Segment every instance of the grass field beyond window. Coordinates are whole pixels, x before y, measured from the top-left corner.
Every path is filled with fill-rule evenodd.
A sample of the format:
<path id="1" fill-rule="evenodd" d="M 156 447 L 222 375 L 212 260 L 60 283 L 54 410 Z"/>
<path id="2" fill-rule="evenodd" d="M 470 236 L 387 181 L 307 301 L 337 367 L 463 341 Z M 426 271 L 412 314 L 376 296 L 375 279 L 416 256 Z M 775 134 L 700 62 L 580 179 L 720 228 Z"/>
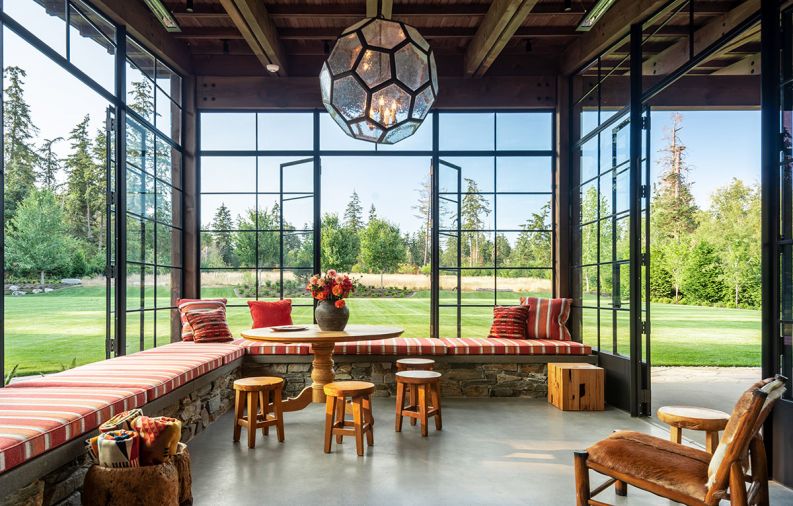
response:
<path id="1" fill-rule="evenodd" d="M 19 374 L 50 373 L 69 366 L 76 358 L 77 365 L 104 359 L 104 289 L 90 287 L 76 287 L 52 293 L 5 298 L 5 371 L 19 363 Z M 654 365 L 758 366 L 760 362 L 760 311 L 750 310 L 652 304 L 652 348 Z M 406 329 L 405 337 L 421 337 L 429 335 L 429 292 L 417 292 L 414 296 L 405 298 L 350 298 L 351 322 L 400 325 Z M 486 337 L 490 325 L 491 308 L 463 308 L 462 334 L 467 337 Z M 246 307 L 229 308 L 229 319 L 235 335 L 251 324 Z M 453 308 L 442 308 L 451 312 L 441 314 L 441 334 L 452 337 L 457 329 L 443 316 L 453 314 Z M 311 317 L 310 308 L 295 308 L 295 322 L 308 323 Z M 159 343 L 166 342 L 167 322 L 158 322 Z M 168 305 L 168 299 L 158 299 L 159 307 Z M 445 291 L 444 295 L 450 303 L 455 295 Z M 481 292 L 481 302 L 493 297 Z M 238 299 L 229 303 L 244 304 L 244 300 Z M 132 332 L 137 335 L 137 326 Z"/>

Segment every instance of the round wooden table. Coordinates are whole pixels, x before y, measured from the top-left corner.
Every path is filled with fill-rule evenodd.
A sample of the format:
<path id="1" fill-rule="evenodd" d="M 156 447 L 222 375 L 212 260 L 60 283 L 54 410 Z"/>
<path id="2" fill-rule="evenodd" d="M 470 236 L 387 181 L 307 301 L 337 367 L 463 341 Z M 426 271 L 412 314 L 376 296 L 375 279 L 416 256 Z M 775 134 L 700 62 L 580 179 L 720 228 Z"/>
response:
<path id="1" fill-rule="evenodd" d="M 333 382 L 335 378 L 333 356 L 334 347 L 337 342 L 349 342 L 375 340 L 381 340 L 398 337 L 403 333 L 404 329 L 398 327 L 367 325 L 347 325 L 344 331 L 321 331 L 317 325 L 309 325 L 307 330 L 286 332 L 282 331 L 276 331 L 271 328 L 264 328 L 245 330 L 240 334 L 245 338 L 253 340 L 290 344 L 311 344 L 313 356 L 311 376 L 312 380 L 312 386 L 306 388 L 296 397 L 285 400 L 283 404 L 283 411 L 295 411 L 303 409 L 312 403 L 324 403 L 326 398 L 323 389 L 326 384 Z"/>
<path id="2" fill-rule="evenodd" d="M 670 425 L 670 440 L 677 443 L 682 443 L 682 429 L 698 430 L 706 432 L 706 451 L 713 455 L 719 442 L 719 431 L 723 431 L 729 419 L 730 415 L 721 411 L 707 408 L 687 406 L 665 406 L 658 409 L 657 413 L 658 419 Z"/>

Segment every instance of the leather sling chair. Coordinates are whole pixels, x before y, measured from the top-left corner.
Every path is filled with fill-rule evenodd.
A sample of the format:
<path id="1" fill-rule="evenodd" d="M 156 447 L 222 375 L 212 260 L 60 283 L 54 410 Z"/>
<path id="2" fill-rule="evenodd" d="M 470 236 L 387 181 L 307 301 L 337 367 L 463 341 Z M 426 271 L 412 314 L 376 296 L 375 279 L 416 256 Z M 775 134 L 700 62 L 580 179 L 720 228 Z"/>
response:
<path id="1" fill-rule="evenodd" d="M 618 431 L 583 451 L 573 452 L 576 484 L 576 505 L 581 506 L 604 506 L 608 504 L 592 498 L 614 484 L 617 495 L 626 495 L 629 484 L 657 495 L 686 505 L 715 506 L 723 499 L 729 499 L 732 506 L 769 505 L 768 476 L 765 450 L 760 432 L 775 403 L 784 394 L 786 378 L 778 376 L 754 383 L 739 399 L 726 426 L 720 443 L 713 455 L 701 450 L 638 432 Z M 592 491 L 590 487 L 590 469 L 610 478 Z"/>

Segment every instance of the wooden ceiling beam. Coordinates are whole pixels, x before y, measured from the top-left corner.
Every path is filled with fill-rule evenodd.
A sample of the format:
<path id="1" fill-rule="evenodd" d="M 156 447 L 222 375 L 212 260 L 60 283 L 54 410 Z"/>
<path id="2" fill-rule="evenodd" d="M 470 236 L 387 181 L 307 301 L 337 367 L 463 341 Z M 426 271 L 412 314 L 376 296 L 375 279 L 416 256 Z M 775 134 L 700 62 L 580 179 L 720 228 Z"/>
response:
<path id="1" fill-rule="evenodd" d="M 711 75 L 727 76 L 744 75 L 753 75 L 760 74 L 760 53 L 747 55 L 736 62 L 711 72 Z"/>
<path id="2" fill-rule="evenodd" d="M 482 77 L 493 63 L 507 43 L 522 24 L 528 14 L 539 0 L 494 0 L 491 4 L 489 9 L 468 46 L 465 59 L 465 77 Z"/>
<path id="3" fill-rule="evenodd" d="M 630 25 L 642 20 L 664 6 L 668 0 L 618 0 L 593 27 L 569 46 L 562 55 L 560 69 L 562 74 L 567 75 L 572 74 L 580 67 L 590 62 L 600 54 L 629 33 Z"/>
<path id="4" fill-rule="evenodd" d="M 730 11 L 715 18 L 694 33 L 693 45 L 695 54 L 701 51 L 716 41 L 726 33 L 737 26 L 760 9 L 760 0 L 746 0 Z M 666 75 L 687 62 L 690 55 L 688 38 L 682 38 L 670 47 L 646 60 L 643 64 L 643 75 Z"/>
<path id="5" fill-rule="evenodd" d="M 281 28 L 279 32 L 279 38 L 283 40 L 332 40 L 337 38 L 343 29 L 337 28 Z M 571 37 L 577 34 L 574 29 L 566 27 L 533 26 L 520 28 L 513 34 L 513 38 L 544 38 Z M 474 37 L 477 32 L 476 28 L 453 27 L 449 28 L 423 28 L 418 31 L 427 39 L 465 39 Z M 201 29 L 196 29 L 187 33 L 200 33 Z"/>
<path id="6" fill-rule="evenodd" d="M 287 76 L 286 63 L 275 26 L 270 18 L 267 10 L 263 3 L 255 0 L 220 0 L 220 2 L 239 31 L 263 66 L 274 64 L 280 66 L 277 75 L 282 76 Z"/>

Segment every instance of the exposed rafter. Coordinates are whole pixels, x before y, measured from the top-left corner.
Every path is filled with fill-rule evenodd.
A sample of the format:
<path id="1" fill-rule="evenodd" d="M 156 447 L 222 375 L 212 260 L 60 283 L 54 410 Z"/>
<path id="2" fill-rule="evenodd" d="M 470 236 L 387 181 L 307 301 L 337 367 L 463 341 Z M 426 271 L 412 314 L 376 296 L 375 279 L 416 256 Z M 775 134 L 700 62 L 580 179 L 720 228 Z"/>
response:
<path id="1" fill-rule="evenodd" d="M 465 59 L 465 73 L 467 77 L 475 76 L 480 77 L 484 75 L 539 0 L 494 0 L 467 49 Z"/>
<path id="2" fill-rule="evenodd" d="M 748 55 L 738 61 L 725 67 L 716 70 L 711 73 L 711 75 L 753 75 L 760 74 L 760 53 Z"/>
<path id="3" fill-rule="evenodd" d="M 694 52 L 699 52 L 716 41 L 726 33 L 737 26 L 760 9 L 760 0 L 746 0 L 730 11 L 720 15 L 695 32 L 693 40 Z M 643 63 L 643 75 L 666 75 L 687 62 L 690 55 L 689 38 L 683 38 L 663 51 L 651 57 Z"/>
<path id="4" fill-rule="evenodd" d="M 219 0 L 231 19 L 258 59 L 265 67 L 270 64 L 278 65 L 279 69 L 277 73 L 280 76 L 287 76 L 286 63 L 276 29 L 263 3 L 255 0 Z"/>
<path id="5" fill-rule="evenodd" d="M 668 0 L 618 0 L 590 31 L 584 34 L 567 48 L 562 56 L 560 71 L 566 75 L 571 74 L 625 36 L 629 31 L 631 24 L 638 22 L 654 13 L 668 3 Z"/>

